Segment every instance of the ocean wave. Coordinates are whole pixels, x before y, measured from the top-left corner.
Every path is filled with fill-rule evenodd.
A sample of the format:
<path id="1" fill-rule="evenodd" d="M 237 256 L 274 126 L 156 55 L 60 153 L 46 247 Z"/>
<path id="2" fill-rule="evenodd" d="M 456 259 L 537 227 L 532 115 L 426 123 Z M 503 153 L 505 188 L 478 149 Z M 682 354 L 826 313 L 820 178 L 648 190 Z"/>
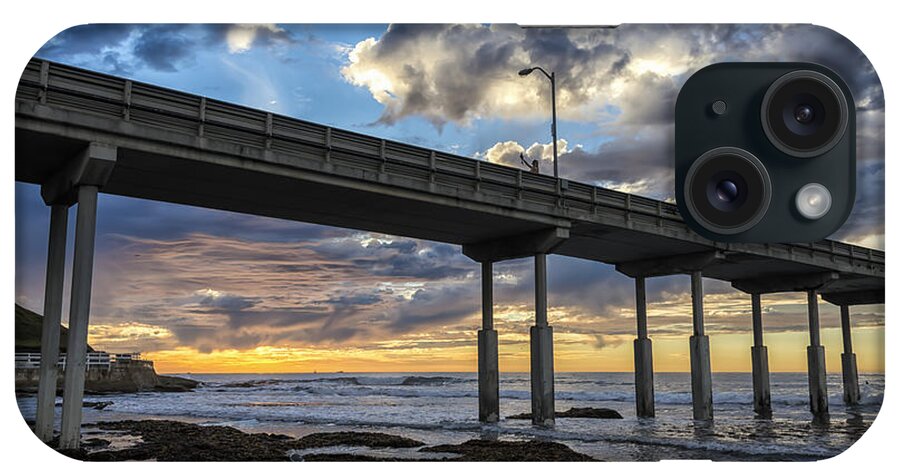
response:
<path id="1" fill-rule="evenodd" d="M 399 385 L 406 386 L 443 386 L 449 384 L 465 381 L 465 379 L 455 378 L 456 377 L 433 376 L 408 376 L 410 377 L 405 377 Z"/>
<path id="2" fill-rule="evenodd" d="M 287 394 L 297 392 L 317 396 L 423 398 L 478 398 L 477 383 L 473 377 L 445 375 L 393 375 L 343 375 L 304 376 L 297 378 L 283 378 L 255 379 L 236 382 L 212 382 L 198 391 L 215 392 L 254 392 L 258 400 L 265 400 L 264 393 Z M 618 402 L 629 403 L 634 401 L 634 392 L 630 384 L 606 384 L 607 389 L 601 390 L 585 383 L 593 381 L 581 378 L 572 380 L 561 379 L 557 386 L 556 399 L 560 401 L 596 402 Z M 806 386 L 798 384 L 793 388 L 773 388 L 771 398 L 772 406 L 799 408 L 810 405 Z M 751 389 L 715 391 L 712 400 L 717 405 L 752 405 L 753 398 Z M 692 395 L 689 389 L 663 390 L 658 385 L 654 399 L 658 405 L 692 405 Z M 528 387 L 522 384 L 514 385 L 501 381 L 500 395 L 502 399 L 517 400 L 530 400 L 531 396 Z M 873 388 L 863 388 L 863 395 L 860 403 L 864 406 L 880 405 L 883 397 L 882 393 Z M 829 394 L 829 403 L 834 406 L 843 406 L 842 396 L 838 388 L 832 388 Z"/>
<path id="3" fill-rule="evenodd" d="M 477 379 L 460 377 L 408 375 L 410 376 L 380 376 L 376 377 L 362 376 L 319 377 L 309 378 L 279 379 L 260 379 L 232 382 L 218 382 L 206 383 L 206 387 L 212 389 L 247 389 L 264 388 L 277 389 L 291 386 L 317 384 L 333 386 L 444 386 L 459 383 L 470 382 L 474 383 Z"/>

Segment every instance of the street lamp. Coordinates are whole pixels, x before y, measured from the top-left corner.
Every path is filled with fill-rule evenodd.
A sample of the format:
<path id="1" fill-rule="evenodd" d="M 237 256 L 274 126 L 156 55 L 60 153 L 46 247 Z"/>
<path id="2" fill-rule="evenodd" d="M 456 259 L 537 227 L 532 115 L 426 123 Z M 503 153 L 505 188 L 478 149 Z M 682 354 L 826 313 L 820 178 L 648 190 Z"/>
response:
<path id="1" fill-rule="evenodd" d="M 548 73 L 540 67 L 533 67 L 529 68 L 523 69 L 517 73 L 522 77 L 527 76 L 537 69 L 539 71 L 550 80 L 551 86 L 552 123 L 551 127 L 551 131 L 553 146 L 553 157 L 554 177 L 558 177 L 558 165 L 557 142 L 557 125 L 556 112 L 555 89 L 555 72 Z"/>

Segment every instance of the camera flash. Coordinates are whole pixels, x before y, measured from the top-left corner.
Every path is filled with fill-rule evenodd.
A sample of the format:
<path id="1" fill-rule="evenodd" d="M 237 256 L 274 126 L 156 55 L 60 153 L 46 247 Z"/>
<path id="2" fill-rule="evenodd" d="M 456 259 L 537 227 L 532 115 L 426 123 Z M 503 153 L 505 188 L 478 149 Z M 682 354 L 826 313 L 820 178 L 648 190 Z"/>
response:
<path id="1" fill-rule="evenodd" d="M 800 188 L 796 194 L 795 203 L 798 212 L 804 217 L 811 220 L 815 220 L 821 218 L 827 214 L 831 207 L 832 199 L 830 192 L 825 186 L 817 183 L 810 183 Z"/>

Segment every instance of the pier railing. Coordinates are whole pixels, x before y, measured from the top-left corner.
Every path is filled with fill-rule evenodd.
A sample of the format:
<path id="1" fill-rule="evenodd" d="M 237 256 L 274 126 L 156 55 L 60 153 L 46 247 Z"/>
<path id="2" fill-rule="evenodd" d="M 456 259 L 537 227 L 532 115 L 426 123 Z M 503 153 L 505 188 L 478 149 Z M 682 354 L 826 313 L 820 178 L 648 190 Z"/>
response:
<path id="1" fill-rule="evenodd" d="M 142 360 L 140 353 L 117 354 L 111 354 L 104 352 L 90 352 L 86 354 L 86 368 L 109 369 L 115 366 L 123 365 L 148 365 L 152 367 L 152 361 Z M 30 352 L 17 352 L 15 355 L 15 368 L 20 369 L 35 369 L 40 368 L 41 360 L 41 354 Z M 58 369 L 65 369 L 66 363 L 66 354 L 61 354 L 57 362 Z"/>

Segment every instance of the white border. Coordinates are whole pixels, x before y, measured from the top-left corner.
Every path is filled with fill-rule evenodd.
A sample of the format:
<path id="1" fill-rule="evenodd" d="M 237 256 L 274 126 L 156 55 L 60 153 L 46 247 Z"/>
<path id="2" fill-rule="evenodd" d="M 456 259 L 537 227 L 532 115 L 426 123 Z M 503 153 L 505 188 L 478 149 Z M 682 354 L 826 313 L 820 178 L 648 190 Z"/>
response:
<path id="1" fill-rule="evenodd" d="M 549 1 L 517 0 L 496 4 L 485 0 L 457 0 L 377 1 L 345 0 L 338 2 L 276 2 L 267 0 L 196 2 L 180 0 L 155 0 L 151 2 L 83 1 L 6 2 L 3 7 L 4 28 L 0 32 L 0 53 L 5 67 L 0 82 L 7 107 L 11 105 L 18 78 L 26 61 L 44 42 L 66 27 L 86 22 L 282 22 L 286 23 L 487 22 L 515 22 L 524 24 L 715 23 L 814 23 L 832 28 L 852 40 L 865 53 L 878 71 L 889 99 L 900 83 L 896 57 L 896 22 L 889 2 L 862 0 L 847 2 L 760 0 L 738 2 L 712 1 Z M 591 474 L 626 471 L 680 473 L 706 471 L 794 473 L 813 470 L 824 473 L 882 473 L 892 455 L 892 439 L 897 435 L 897 397 L 889 390 L 878 419 L 856 445 L 836 458 L 816 463 L 721 463 L 713 465 L 704 462 L 626 463 L 567 463 L 549 467 L 539 464 L 492 466 L 478 462 L 466 470 L 509 471 L 525 474 L 549 471 L 561 471 Z M 156 476 L 160 471 L 183 473 L 209 470 L 196 464 L 143 463 L 108 465 L 77 463 L 59 455 L 37 442 L 25 425 L 14 402 L 12 365 L 0 365 L 0 413 L 4 422 L 0 436 L 0 448 L 5 456 L 7 474 L 67 472 L 67 476 L 107 471 Z M 13 115 L 0 113 L 0 132 L 3 138 L 3 158 L 0 162 L 0 212 L 4 229 L 0 251 L 3 265 L 0 280 L 5 296 L 14 297 L 14 206 Z M 310 473 L 341 472 L 360 468 L 340 463 L 303 463 L 302 467 L 274 466 L 279 463 L 259 463 L 255 465 L 214 464 L 216 473 L 238 474 L 261 469 Z M 458 464 L 411 463 L 366 465 L 366 473 L 416 474 L 425 471 L 444 475 L 460 470 Z M 886 326 L 886 368 L 893 369 L 898 355 L 896 334 L 891 323 Z M 12 354 L 13 338 L 8 320 L 0 351 L 0 356 Z M 900 187 L 886 187 L 887 203 L 896 203 Z M 887 218 L 886 235 L 893 241 L 896 218 Z M 897 127 L 886 121 L 886 137 L 898 137 Z M 887 180 L 900 178 L 894 167 L 887 166 Z M 896 298 L 888 291 L 888 309 L 896 308 Z M 888 254 L 889 268 L 894 269 L 894 254 Z M 888 142 L 885 153 L 890 157 L 892 149 Z M 900 248 L 895 242 L 885 248 Z"/>

